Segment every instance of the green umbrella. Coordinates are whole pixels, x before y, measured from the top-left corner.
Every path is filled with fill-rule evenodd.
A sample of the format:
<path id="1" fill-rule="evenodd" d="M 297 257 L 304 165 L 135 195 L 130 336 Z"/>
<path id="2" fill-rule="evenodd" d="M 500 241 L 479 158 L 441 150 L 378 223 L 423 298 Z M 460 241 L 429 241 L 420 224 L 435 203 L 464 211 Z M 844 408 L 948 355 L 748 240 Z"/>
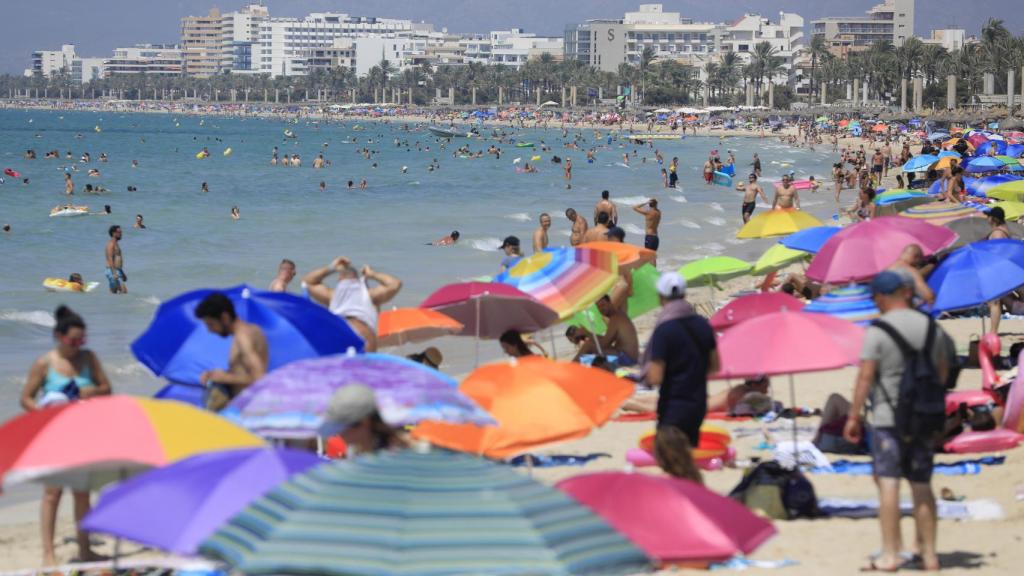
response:
<path id="1" fill-rule="evenodd" d="M 646 264 L 631 271 L 632 279 L 632 294 L 627 301 L 627 314 L 630 320 L 660 307 L 660 300 L 655 286 L 660 274 L 652 264 Z M 605 335 L 607 328 L 602 316 L 594 304 L 586 309 L 572 316 L 567 324 L 580 327 L 599 335 Z"/>
<path id="2" fill-rule="evenodd" d="M 1012 166 L 1016 166 L 1020 165 L 1019 159 L 1008 156 L 1002 155 L 998 155 L 994 157 L 1005 165 Z"/>
<path id="3" fill-rule="evenodd" d="M 1015 180 L 996 185 L 987 191 L 985 195 L 991 199 L 1014 201 L 1019 201 L 1024 199 L 1024 180 Z"/>
<path id="4" fill-rule="evenodd" d="M 746 275 L 752 269 L 752 265 L 742 260 L 733 257 L 723 256 L 713 256 L 691 262 L 681 267 L 678 272 L 685 278 L 688 286 L 713 286 L 719 282 Z"/>
<path id="5" fill-rule="evenodd" d="M 251 575 L 290 574 L 405 576 L 448 574 L 529 574 L 533 575 L 620 574 L 645 572 L 649 561 L 639 549 L 594 513 L 565 494 L 504 466 L 473 456 L 435 449 L 425 454 L 410 450 L 384 453 L 324 464 L 290 479 L 247 507 L 202 544 L 201 553 L 226 560 L 236 571 Z"/>
<path id="6" fill-rule="evenodd" d="M 752 275 L 757 276 L 764 275 L 778 270 L 798 261 L 811 259 L 812 254 L 804 251 L 796 250 L 787 247 L 781 244 L 776 243 L 766 251 L 758 260 L 751 271 Z"/>

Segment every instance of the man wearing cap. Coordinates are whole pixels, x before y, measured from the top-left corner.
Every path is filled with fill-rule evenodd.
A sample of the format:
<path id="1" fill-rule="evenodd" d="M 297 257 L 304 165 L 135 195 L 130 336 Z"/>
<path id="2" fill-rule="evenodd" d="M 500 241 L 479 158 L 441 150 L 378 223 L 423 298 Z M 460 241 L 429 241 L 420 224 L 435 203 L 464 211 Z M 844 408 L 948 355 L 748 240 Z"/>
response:
<path id="1" fill-rule="evenodd" d="M 324 419 L 324 423 L 320 429 L 320 435 L 324 437 L 339 435 L 343 438 L 347 446 L 349 456 L 357 454 L 366 454 L 384 450 L 394 450 L 408 448 L 408 443 L 402 433 L 382 420 L 373 389 L 361 384 L 349 384 L 337 390 L 330 399 Z"/>
<path id="2" fill-rule="evenodd" d="M 860 365 L 848 418 L 844 430 L 844 438 L 858 444 L 863 436 L 862 413 L 867 404 L 867 421 L 871 428 L 871 444 L 875 479 L 879 492 L 879 516 L 882 532 L 882 552 L 872 563 L 872 568 L 883 571 L 894 571 L 900 567 L 902 543 L 900 529 L 899 488 L 900 478 L 906 478 L 910 483 L 920 556 L 925 570 L 939 570 L 936 548 L 936 505 L 930 482 L 933 468 L 934 446 L 929 440 L 908 446 L 902 445 L 895 427 L 896 405 L 906 360 L 896 342 L 879 326 L 871 326 L 866 330 L 862 348 Z M 879 320 L 892 328 L 915 350 L 921 350 L 926 344 L 930 327 L 935 326 L 930 355 L 938 377 L 944 381 L 955 358 L 954 344 L 946 332 L 927 316 L 911 308 L 911 300 L 914 294 L 914 279 L 904 269 L 882 271 L 872 281 L 871 288 L 875 302 L 882 314 Z"/>
<path id="3" fill-rule="evenodd" d="M 645 380 L 651 387 L 659 389 L 657 408 L 658 428 L 673 427 L 683 432 L 693 447 L 698 445 L 699 431 L 707 409 L 707 376 L 719 370 L 719 359 L 713 330 L 707 320 L 693 312 L 693 308 L 685 301 L 686 283 L 682 276 L 674 272 L 661 274 L 656 286 L 663 308 L 646 350 Z"/>
<path id="4" fill-rule="evenodd" d="M 523 256 L 520 247 L 520 241 L 518 237 L 514 236 L 507 236 L 499 247 L 499 249 L 504 251 L 505 257 L 502 259 L 499 274 L 505 272 L 515 266 Z"/>

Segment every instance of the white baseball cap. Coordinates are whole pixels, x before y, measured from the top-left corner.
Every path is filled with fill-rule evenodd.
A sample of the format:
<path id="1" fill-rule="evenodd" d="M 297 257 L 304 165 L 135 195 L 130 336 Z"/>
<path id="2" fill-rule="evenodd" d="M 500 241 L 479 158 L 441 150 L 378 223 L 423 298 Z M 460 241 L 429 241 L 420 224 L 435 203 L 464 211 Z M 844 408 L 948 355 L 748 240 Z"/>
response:
<path id="1" fill-rule="evenodd" d="M 656 284 L 656 289 L 659 295 L 666 298 L 678 298 L 685 295 L 687 285 L 684 277 L 676 272 L 666 272 L 661 274 Z"/>
<path id="2" fill-rule="evenodd" d="M 377 412 L 378 408 L 374 390 L 362 384 L 353 383 L 342 387 L 335 391 L 329 402 L 320 432 L 321 436 L 331 436 L 339 433 Z"/>

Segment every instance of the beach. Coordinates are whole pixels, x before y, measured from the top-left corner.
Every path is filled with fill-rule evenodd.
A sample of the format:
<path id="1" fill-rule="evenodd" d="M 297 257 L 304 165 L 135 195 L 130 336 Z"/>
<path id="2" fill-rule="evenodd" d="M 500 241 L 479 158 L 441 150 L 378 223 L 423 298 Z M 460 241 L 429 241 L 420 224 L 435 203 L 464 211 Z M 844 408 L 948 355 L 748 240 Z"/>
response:
<path id="1" fill-rule="evenodd" d="M 17 414 L 17 395 L 31 360 L 47 349 L 51 337 L 46 315 L 69 297 L 41 291 L 41 279 L 77 271 L 102 281 L 102 245 L 111 222 L 124 226 L 129 295 L 87 294 L 70 301 L 90 322 L 90 344 L 109 367 L 116 391 L 150 395 L 161 385 L 129 352 L 129 344 L 146 327 L 158 305 L 186 289 L 247 283 L 263 289 L 284 257 L 297 261 L 300 275 L 342 254 L 401 277 L 405 285 L 393 305 L 415 306 L 440 285 L 497 273 L 500 238 L 514 233 L 527 245 L 542 211 L 553 216 L 552 245 L 568 245 L 569 225 L 562 213 L 569 206 L 588 217 L 603 188 L 611 191 L 630 243 L 641 242 L 643 221 L 630 209 L 650 197 L 660 197 L 663 214 L 658 268 L 667 271 L 704 256 L 731 255 L 753 262 L 774 240 L 738 241 L 740 194 L 729 188 L 705 186 L 700 167 L 711 150 L 735 151 L 738 179 L 745 175 L 755 151 L 764 162 L 764 180 L 772 181 L 789 172 L 822 180 L 821 191 L 800 193 L 804 209 L 828 223 L 836 212 L 829 170 L 836 157 L 828 140 L 812 150 L 782 144 L 778 136 L 797 136 L 795 126 L 761 137 L 761 130 L 699 128 L 684 139 L 654 142 L 649 148 L 624 141 L 619 130 L 593 123 L 541 126 L 515 130 L 515 139 L 535 143 L 528 151 L 504 142 L 502 158 L 460 158 L 452 149 L 467 143 L 473 152 L 487 149 L 489 141 L 457 140 L 443 148 L 422 127 L 436 118 L 412 115 L 383 124 L 379 119 L 267 114 L 265 118 L 210 113 L 33 110 L 0 110 L 0 131 L 9 137 L 0 146 L 3 161 L 32 179 L 26 187 L 10 178 L 0 190 L 14 233 L 2 240 L 16 274 L 0 299 L 0 417 Z M 1024 463 L 1011 451 L 1003 465 L 983 466 L 979 475 L 935 476 L 936 493 L 944 486 L 970 501 L 992 500 L 1002 508 L 1003 519 L 940 521 L 938 546 L 945 571 L 952 574 L 1009 573 L 1024 562 L 1020 528 L 1024 515 Z M 855 573 L 880 546 L 876 519 L 775 521 L 779 534 L 752 556 L 757 560 L 796 560 L 783 574 Z M 610 454 L 579 467 L 536 468 L 529 473 L 549 484 L 582 472 L 625 469 L 625 454 L 654 423 L 611 422 L 584 439 L 537 450 L 537 454 Z M 36 567 L 40 559 L 36 486 L 0 496 L 0 572 Z M 28 148 L 111 155 L 98 180 L 73 172 L 76 183 L 102 182 L 110 193 L 73 198 L 94 210 L 109 203 L 115 214 L 71 219 L 47 218 L 48 209 L 64 201 L 61 167 L 76 160 L 21 160 Z M 820 409 L 831 392 L 851 396 L 854 369 L 794 376 L 797 406 Z M 818 498 L 877 498 L 876 489 L 869 476 L 812 474 Z M 720 423 L 734 434 L 738 461 L 771 456 L 756 446 L 766 439 L 756 421 Z M 462 376 L 473 368 L 473 348 L 469 339 L 445 338 L 434 343 L 445 353 L 445 372 Z M 729 295 L 754 288 L 755 278 L 728 281 L 712 303 L 708 289 L 694 288 L 687 297 L 702 311 L 711 310 Z M 963 354 L 980 325 L 976 318 L 942 321 Z M 680 157 L 680 190 L 662 188 L 654 148 L 667 159 Z M 704 472 L 707 487 L 725 495 L 740 481 L 742 469 Z M 269 165 L 272 148 L 302 155 L 302 169 Z M 582 150 L 564 147 L 577 133 L 599 148 L 595 164 L 587 164 Z M 1024 321 L 1006 319 L 1001 326 L 1004 351 L 1024 333 Z M 567 189 L 553 155 L 574 160 L 573 188 Z M 57 542 L 72 536 L 69 499 L 65 497 Z M 980 389 L 981 370 L 964 370 L 957 389 Z M 512 160 L 536 157 L 541 174 L 517 174 Z M 463 236 L 451 249 L 425 245 L 456 228 Z M 773 378 L 774 398 L 789 404 L 789 379 Z M 651 335 L 655 312 L 636 319 L 642 343 Z M 790 420 L 773 422 L 770 440 L 788 440 Z M 155 554 L 128 543 L 121 549 L 133 560 Z M 66 541 L 56 549 L 62 561 L 73 557 L 76 546 Z M 872 148 L 863 139 L 843 137 L 838 146 Z M 147 230 L 129 229 L 135 213 L 146 215 Z M 310 168 L 317 153 L 333 161 L 329 169 Z M 501 357 L 495 344 L 485 342 L 485 361 Z M 556 329 L 556 349 L 564 358 L 569 346 Z M 348 189 L 347 180 L 368 179 L 368 189 Z M 819 417 L 798 417 L 800 427 L 817 427 Z M 903 520 L 905 542 L 912 542 L 912 520 Z M 227 209 L 239 205 L 242 219 L 232 222 Z M 98 552 L 112 554 L 112 540 L 104 538 Z M 385 351 L 408 354 L 422 347 L 408 346 Z M 939 455 L 939 463 L 964 459 L 962 455 Z M 299 134 L 295 142 L 281 138 L 284 129 Z M 210 159 L 194 158 L 204 146 L 212 151 Z M 843 205 L 854 200 L 854 190 L 845 190 Z M 623 167 L 621 155 L 638 151 Z M 425 168 L 436 156 L 441 169 Z M 894 172 L 882 185 L 894 188 Z M 711 393 L 728 385 L 713 381 Z"/>

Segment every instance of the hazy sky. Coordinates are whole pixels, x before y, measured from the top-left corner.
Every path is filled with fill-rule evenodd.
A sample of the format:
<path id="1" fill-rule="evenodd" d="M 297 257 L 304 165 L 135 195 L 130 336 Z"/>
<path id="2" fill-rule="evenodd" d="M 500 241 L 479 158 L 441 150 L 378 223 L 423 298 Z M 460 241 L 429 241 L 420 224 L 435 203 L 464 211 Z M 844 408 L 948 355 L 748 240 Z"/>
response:
<path id="1" fill-rule="evenodd" d="M 0 72 L 20 73 L 30 65 L 31 52 L 36 49 L 57 49 L 63 43 L 74 43 L 80 56 L 108 56 L 115 47 L 144 42 L 178 42 L 181 16 L 206 14 L 210 6 L 218 6 L 224 13 L 245 5 L 245 0 L 76 0 L 4 0 L 4 26 L 0 38 Z M 560 36 L 566 24 L 593 18 L 614 18 L 648 0 L 264 0 L 273 16 L 299 16 L 312 12 L 334 11 L 360 15 L 372 15 L 424 20 L 454 32 L 479 32 L 516 27 L 543 34 Z M 668 9 L 700 21 L 729 21 L 748 11 L 771 16 L 780 11 L 796 11 L 807 20 L 826 15 L 857 15 L 881 0 L 669 0 L 661 2 Z M 991 16 L 1002 18 L 1013 33 L 1020 34 L 1024 28 L 1024 11 L 1010 8 L 1019 0 L 918 0 L 916 25 L 919 36 L 931 29 L 953 25 L 966 28 L 969 34 L 976 34 L 985 20 Z"/>

